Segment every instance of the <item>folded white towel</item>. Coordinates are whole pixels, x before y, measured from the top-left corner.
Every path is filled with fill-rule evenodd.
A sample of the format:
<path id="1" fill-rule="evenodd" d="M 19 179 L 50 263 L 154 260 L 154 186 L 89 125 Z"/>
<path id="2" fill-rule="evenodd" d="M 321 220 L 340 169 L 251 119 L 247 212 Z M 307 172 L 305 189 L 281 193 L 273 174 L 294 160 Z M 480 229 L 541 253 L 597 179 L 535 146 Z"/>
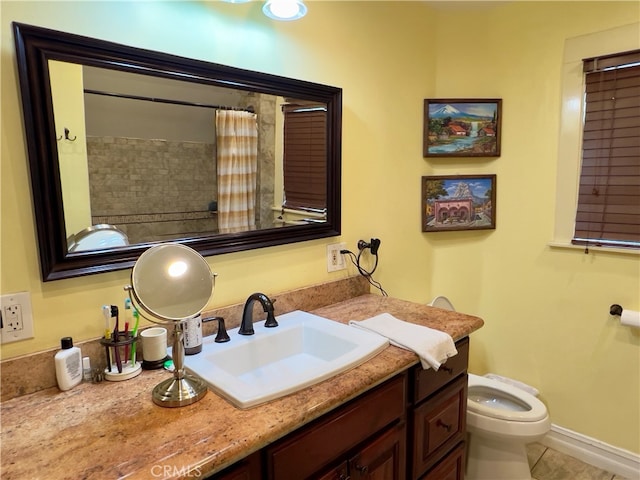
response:
<path id="1" fill-rule="evenodd" d="M 400 320 L 388 313 L 383 313 L 362 321 L 348 321 L 351 326 L 375 332 L 388 338 L 391 344 L 414 352 L 419 356 L 424 369 L 432 368 L 437 371 L 442 363 L 448 358 L 457 354 L 454 342 L 450 335 L 444 332 L 419 325 Z"/>

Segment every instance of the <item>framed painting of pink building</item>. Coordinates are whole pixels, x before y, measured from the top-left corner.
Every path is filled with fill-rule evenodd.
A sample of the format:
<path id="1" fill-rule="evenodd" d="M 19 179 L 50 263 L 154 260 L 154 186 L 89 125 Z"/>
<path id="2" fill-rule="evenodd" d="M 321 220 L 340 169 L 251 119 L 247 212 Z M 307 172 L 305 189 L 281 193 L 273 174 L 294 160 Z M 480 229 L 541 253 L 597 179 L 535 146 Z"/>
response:
<path id="1" fill-rule="evenodd" d="M 495 229 L 496 187 L 496 174 L 484 175 L 425 176 L 422 176 L 422 232 L 440 232 L 447 231 Z"/>
<path id="2" fill-rule="evenodd" d="M 500 157 L 501 133 L 501 99 L 424 99 L 424 108 L 423 157 Z"/>

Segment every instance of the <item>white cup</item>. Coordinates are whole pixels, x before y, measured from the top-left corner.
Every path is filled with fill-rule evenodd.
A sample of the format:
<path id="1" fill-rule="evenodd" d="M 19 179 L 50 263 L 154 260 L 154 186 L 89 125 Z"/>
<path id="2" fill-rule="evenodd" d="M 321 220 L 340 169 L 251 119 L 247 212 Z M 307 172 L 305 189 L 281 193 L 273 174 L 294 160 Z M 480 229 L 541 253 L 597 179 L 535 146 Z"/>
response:
<path id="1" fill-rule="evenodd" d="M 154 362 L 162 360 L 167 356 L 167 329 L 160 327 L 151 327 L 140 332 L 141 342 L 142 340 L 143 360 L 149 362 Z"/>

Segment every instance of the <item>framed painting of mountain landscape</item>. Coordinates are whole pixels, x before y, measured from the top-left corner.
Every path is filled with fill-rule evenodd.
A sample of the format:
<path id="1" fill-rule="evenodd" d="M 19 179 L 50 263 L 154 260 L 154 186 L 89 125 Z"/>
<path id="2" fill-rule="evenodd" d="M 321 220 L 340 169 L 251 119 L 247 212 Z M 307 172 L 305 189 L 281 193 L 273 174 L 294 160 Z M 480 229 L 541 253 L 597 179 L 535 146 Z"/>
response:
<path id="1" fill-rule="evenodd" d="M 478 230 L 495 229 L 496 195 L 496 174 L 483 175 L 424 176 L 422 176 L 422 232 L 437 232 L 463 230 Z"/>
<path id="2" fill-rule="evenodd" d="M 501 133 L 501 99 L 424 99 L 424 108 L 423 157 L 500 157 Z"/>

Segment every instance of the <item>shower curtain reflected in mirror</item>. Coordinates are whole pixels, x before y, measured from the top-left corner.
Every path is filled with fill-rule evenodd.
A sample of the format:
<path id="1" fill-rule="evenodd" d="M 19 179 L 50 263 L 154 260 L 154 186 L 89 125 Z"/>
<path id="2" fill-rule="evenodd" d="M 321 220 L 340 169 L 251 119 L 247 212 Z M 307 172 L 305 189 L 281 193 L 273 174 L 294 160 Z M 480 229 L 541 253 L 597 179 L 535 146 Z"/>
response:
<path id="1" fill-rule="evenodd" d="M 231 233 L 256 229 L 255 214 L 258 134 L 257 121 L 257 115 L 248 111 L 217 110 L 215 119 L 217 146 L 218 217 L 219 233 Z"/>

